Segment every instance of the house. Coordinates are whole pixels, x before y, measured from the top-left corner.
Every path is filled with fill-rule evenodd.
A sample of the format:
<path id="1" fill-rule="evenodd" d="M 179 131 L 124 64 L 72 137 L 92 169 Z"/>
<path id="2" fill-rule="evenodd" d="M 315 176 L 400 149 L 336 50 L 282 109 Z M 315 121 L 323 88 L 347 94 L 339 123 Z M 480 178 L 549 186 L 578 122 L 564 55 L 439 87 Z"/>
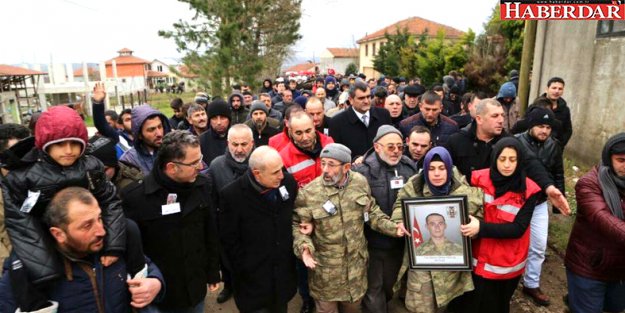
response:
<path id="1" fill-rule="evenodd" d="M 127 48 L 124 48 L 118 51 L 118 56 L 105 62 L 106 72 L 106 78 L 117 78 L 119 82 L 118 87 L 122 93 L 128 92 L 139 91 L 149 87 L 148 80 L 148 70 L 149 72 L 151 62 L 133 55 L 134 51 Z M 114 62 L 116 66 L 112 66 Z"/>
<path id="2" fill-rule="evenodd" d="M 359 52 L 357 48 L 327 48 L 321 53 L 320 60 L 320 64 L 319 69 L 321 73 L 327 73 L 328 69 L 334 69 L 338 73 L 345 74 L 347 66 L 351 63 L 358 64 L 358 60 Z"/>
<path id="3" fill-rule="evenodd" d="M 576 160 L 588 164 L 596 164 L 600 159 L 600 152 L 609 137 L 623 131 L 625 123 L 625 107 L 622 102 L 625 97 L 625 20 L 605 21 L 589 20 L 563 21 L 541 21 L 537 22 L 536 37 L 529 98 L 530 103 L 538 96 L 545 92 L 548 80 L 553 76 L 561 77 L 565 82 L 564 93 L 562 97 L 566 100 L 571 113 L 573 129 L 573 135 L 566 147 L 566 152 Z"/>
<path id="4" fill-rule="evenodd" d="M 319 70 L 319 64 L 310 62 L 306 62 L 306 63 L 297 64 L 289 67 L 287 68 L 283 71 L 285 75 L 290 76 L 304 76 L 315 75 Z"/>
<path id="5" fill-rule="evenodd" d="M 38 86 L 42 83 L 41 79 L 46 73 L 15 66 L 0 64 L 0 123 L 22 123 L 24 118 L 31 111 L 37 111 L 42 109 L 40 102 L 41 100 L 38 94 Z"/>
<path id="6" fill-rule="evenodd" d="M 169 70 L 169 65 L 164 62 L 157 59 L 154 59 L 148 66 L 147 75 L 149 88 L 153 89 L 160 85 L 159 83 L 169 86 L 176 83 L 177 77 L 174 73 Z"/>
<path id="7" fill-rule="evenodd" d="M 386 41 L 385 34 L 395 34 L 400 30 L 407 29 L 408 33 L 413 35 L 417 41 L 421 35 L 425 34 L 429 37 L 435 37 L 439 31 L 444 31 L 446 40 L 459 40 L 465 34 L 464 32 L 449 26 L 418 17 L 411 17 L 395 23 L 365 36 L 357 41 L 359 45 L 359 72 L 363 73 L 369 78 L 377 78 L 381 74 L 373 69 L 373 61 L 379 50 L 383 46 Z"/>

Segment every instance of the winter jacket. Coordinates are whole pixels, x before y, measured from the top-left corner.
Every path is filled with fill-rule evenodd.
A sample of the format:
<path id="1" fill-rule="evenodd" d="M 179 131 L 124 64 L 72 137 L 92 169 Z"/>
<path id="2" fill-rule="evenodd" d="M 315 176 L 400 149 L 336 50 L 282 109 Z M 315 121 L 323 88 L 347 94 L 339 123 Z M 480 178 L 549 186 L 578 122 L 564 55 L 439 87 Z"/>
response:
<path id="1" fill-rule="evenodd" d="M 472 240 L 473 260 L 475 274 L 487 279 L 509 279 L 523 275 L 529 249 L 530 231 L 527 223 L 525 230 L 516 238 L 494 238 L 483 235 L 486 226 L 482 225 L 477 237 Z M 540 193 L 540 188 L 530 179 L 526 177 L 526 189 L 524 194 L 508 192 L 495 199 L 495 188 L 490 177 L 490 169 L 484 169 L 473 172 L 471 184 L 482 189 L 484 194 L 483 222 L 494 224 L 504 224 L 513 223 L 522 210 L 532 210 L 535 205 L 534 201 L 529 209 L 524 203 L 535 194 Z"/>
<path id="2" fill-rule="evenodd" d="M 86 259 L 71 259 L 58 253 L 59 262 L 65 265 L 65 275 L 46 286 L 46 290 L 42 290 L 49 300 L 58 302 L 58 313 L 81 313 L 86 312 L 107 313 L 131 312 L 130 302 L 131 298 L 126 281 L 127 275 L 125 259 L 121 258 L 110 266 L 104 267 L 100 261 L 101 254 L 92 255 Z M 10 281 L 10 273 L 8 272 L 0 281 L 0 312 L 16 312 L 16 305 Z M 165 281 L 158 267 L 146 257 L 148 268 L 148 277 L 158 279 L 161 283 L 161 289 L 152 303 L 156 303 L 162 299 L 166 291 Z M 94 289 L 94 282 L 97 288 Z"/>
<path id="3" fill-rule="evenodd" d="M 330 122 L 330 135 L 336 143 L 342 144 L 348 147 L 352 153 L 352 158 L 363 155 L 373 146 L 372 142 L 377 133 L 378 128 L 383 125 L 392 125 L 390 114 L 386 109 L 371 107 L 369 111 L 369 117 L 368 126 L 365 125 L 356 114 L 353 108 L 349 108 L 343 111 L 332 118 Z"/>
<path id="4" fill-rule="evenodd" d="M 230 121 L 231 125 L 242 123 L 246 122 L 247 116 L 250 114 L 249 109 L 244 106 L 243 102 L 243 98 L 241 94 L 235 93 L 228 97 L 228 104 L 231 111 L 231 117 Z M 234 97 L 238 97 L 241 99 L 241 103 L 239 108 L 235 110 L 232 106 L 232 100 Z"/>
<path id="5" fill-rule="evenodd" d="M 204 132 L 199 138 L 204 163 L 209 164 L 216 158 L 221 155 L 225 154 L 227 147 L 227 138 L 226 133 L 221 135 L 217 133 L 211 128 Z"/>
<path id="6" fill-rule="evenodd" d="M 149 152 L 140 138 L 141 130 L 144 123 L 147 119 L 157 116 L 161 119 L 163 130 L 163 136 L 167 134 L 170 130 L 169 122 L 166 116 L 159 111 L 147 105 L 142 105 L 132 109 L 132 130 L 134 138 L 134 147 L 126 152 L 121 156 L 120 160 L 130 164 L 140 169 L 145 176 L 149 174 L 156 159 L 156 155 L 157 151 Z"/>
<path id="7" fill-rule="evenodd" d="M 55 194 L 63 188 L 74 186 L 86 188 L 95 196 L 102 210 L 102 217 L 107 233 L 105 240 L 105 255 L 119 255 L 125 251 L 126 224 L 114 185 L 106 179 L 103 164 L 93 156 L 83 155 L 76 160 L 74 164 L 64 167 L 55 162 L 42 148 L 51 143 L 71 138 L 87 143 L 87 131 L 81 119 L 73 110 L 62 107 L 53 107 L 43 114 L 37 124 L 35 142 L 36 148 L 32 147 L 32 139 L 22 141 L 11 148 L 11 150 L 25 152 L 17 162 L 8 165 L 9 172 L 2 184 L 6 225 L 13 249 L 28 271 L 31 281 L 38 284 L 58 277 L 61 271 L 61 265 L 52 255 L 48 240 L 47 233 L 41 222 L 41 216 Z M 35 203 L 30 210 L 23 204 L 26 199 Z M 58 123 L 59 119 L 66 123 Z"/>
<path id="8" fill-rule="evenodd" d="M 431 279 L 434 293 L 434 297 L 439 307 L 446 305 L 449 301 L 474 288 L 470 272 L 452 271 L 431 271 L 427 272 L 409 270 L 409 260 L 408 249 L 405 250 L 403 261 L 394 289 L 398 291 L 405 272 L 410 271 L 408 274 L 407 287 L 406 304 L 413 307 L 411 299 L 415 298 L 419 298 L 419 294 L 415 297 L 408 294 L 413 293 L 420 293 L 423 282 Z M 401 200 L 418 197 L 433 197 L 432 193 L 425 183 L 423 175 L 427 173 L 422 172 L 411 177 L 399 192 L 396 200 L 393 206 L 392 220 L 397 223 L 404 222 L 403 215 L 403 210 Z M 468 214 L 480 217 L 480 209 L 483 203 L 483 192 L 478 188 L 470 187 L 461 174 L 453 167 L 452 182 L 449 195 L 467 195 Z"/>
<path id="9" fill-rule="evenodd" d="M 208 169 L 208 175 L 211 186 L 211 196 L 213 203 L 213 209 L 219 211 L 219 192 L 229 184 L 245 173 L 248 167 L 247 159 L 244 163 L 236 163 L 236 167 L 230 164 L 228 158 L 233 162 L 235 162 L 230 155 L 230 151 L 226 151 L 223 155 L 219 156 L 212 161 Z"/>
<path id="10" fill-rule="evenodd" d="M 400 130 L 404 137 L 408 137 L 412 128 L 418 125 L 423 126 L 429 129 L 431 133 L 431 139 L 433 146 L 442 146 L 446 144 L 451 136 L 459 131 L 458 127 L 455 121 L 444 115 L 439 115 L 438 122 L 433 126 L 429 125 L 421 115 L 423 114 L 419 113 L 403 120 L 400 124 Z"/>
<path id="11" fill-rule="evenodd" d="M 575 187 L 577 204 L 577 215 L 570 235 L 565 258 L 565 265 L 567 269 L 576 274 L 585 278 L 607 282 L 625 281 L 625 248 L 623 244 L 625 240 L 625 222 L 612 214 L 604 198 L 598 175 L 598 168 L 594 167 L 578 181 Z M 621 196 L 622 208 L 625 212 L 625 197 Z"/>
<path id="12" fill-rule="evenodd" d="M 280 128 L 280 124 L 283 119 L 283 114 L 279 111 L 273 108 L 271 108 L 268 113 L 267 116 L 267 120 L 270 121 L 276 121 L 271 123 L 270 123 L 273 127 Z M 246 121 L 249 121 L 251 118 L 251 112 L 249 112 L 246 118 Z M 273 124 L 276 123 L 277 121 L 277 124 Z"/>
<path id="13" fill-rule="evenodd" d="M 288 133 L 288 128 L 285 126 L 282 131 L 282 132 L 275 135 L 270 138 L 268 142 L 268 145 L 278 151 L 282 150 L 290 141 L 290 139 Z"/>
<path id="14" fill-rule="evenodd" d="M 529 135 L 529 131 L 524 133 L 515 135 L 519 140 L 524 148 L 525 154 L 535 158 L 540 161 L 553 181 L 555 187 L 559 189 L 564 195 L 565 191 L 564 173 L 563 164 L 562 148 L 555 138 L 549 136 L 545 142 L 539 142 Z"/>
<path id="15" fill-rule="evenodd" d="M 215 217 L 211 214 L 210 185 L 207 178 L 202 175 L 198 175 L 195 182 L 182 193 L 178 193 L 176 202 L 180 204 L 180 212 L 166 215 L 162 215 L 162 206 L 168 203 L 168 195 L 175 192 L 158 183 L 153 172 L 140 183 L 133 183 L 122 191 L 123 207 L 127 217 L 135 221 L 141 231 L 144 252 L 160 269 L 167 283 L 167 293 L 159 307 L 166 309 L 194 307 L 206 296 L 207 284 L 220 282 L 219 269 L 218 239 L 216 231 Z"/>
<path id="16" fill-rule="evenodd" d="M 285 168 L 294 178 L 297 182 L 300 188 L 304 186 L 322 174 L 319 157 L 314 159 L 297 148 L 293 142 L 289 140 L 288 144 L 284 148 L 279 151 Z M 329 144 L 334 142 L 332 138 L 317 132 L 317 140 L 319 140 L 322 148 Z"/>
<path id="17" fill-rule="evenodd" d="M 291 233 L 294 204 L 297 194 L 297 184 L 291 175 L 285 173 L 279 188 L 263 193 L 259 191 L 260 185 L 253 186 L 251 170 L 220 191 L 220 206 L 221 214 L 219 215 L 220 237 L 226 256 L 232 267 L 234 296 L 237 307 L 241 312 L 250 312 L 276 304 L 287 304 L 296 293 L 297 276 L 295 269 L 295 257 L 292 251 L 293 237 Z"/>
<path id="18" fill-rule="evenodd" d="M 270 137 L 280 133 L 280 129 L 270 126 L 268 120 L 262 130 L 261 129 L 260 133 L 255 125 L 253 120 L 249 120 L 243 123 L 252 129 L 255 147 L 257 147 L 268 144 Z"/>
<path id="19" fill-rule="evenodd" d="M 552 136 L 557 139 L 561 143 L 562 147 L 566 146 L 571 137 L 573 132 L 571 116 L 570 110 L 567 103 L 564 99 L 560 97 L 557 101 L 557 109 L 552 110 L 557 120 L 560 121 L 561 125 L 560 129 L 554 130 Z M 546 93 L 544 93 L 541 97 L 546 97 Z"/>
<path id="20" fill-rule="evenodd" d="M 364 161 L 360 164 L 354 166 L 353 170 L 360 173 L 367 178 L 372 194 L 380 208 L 386 215 L 391 216 L 393 211 L 393 206 L 397 198 L 397 194 L 400 188 L 392 188 L 390 182 L 397 176 L 401 176 L 405 184 L 411 176 L 417 173 L 417 169 L 414 163 L 407 156 L 402 156 L 398 164 L 394 166 L 390 166 L 380 160 L 376 152 L 372 150 L 364 156 Z M 389 237 L 374 231 L 366 224 L 365 233 L 369 248 L 388 250 L 395 249 L 402 249 L 405 241 L 403 238 L 397 238 Z"/>

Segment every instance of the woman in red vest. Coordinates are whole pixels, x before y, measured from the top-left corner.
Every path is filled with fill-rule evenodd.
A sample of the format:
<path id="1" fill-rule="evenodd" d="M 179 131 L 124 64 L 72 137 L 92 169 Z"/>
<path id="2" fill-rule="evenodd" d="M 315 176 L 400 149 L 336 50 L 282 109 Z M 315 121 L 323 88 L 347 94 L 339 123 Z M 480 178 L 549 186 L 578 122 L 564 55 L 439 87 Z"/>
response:
<path id="1" fill-rule="evenodd" d="M 464 236 L 473 237 L 473 278 L 475 290 L 467 294 L 464 300 L 468 312 L 493 313 L 509 313 L 509 303 L 524 271 L 529 247 L 529 225 L 540 189 L 536 183 L 526 177 L 523 162 L 522 146 L 518 140 L 512 137 L 505 137 L 496 143 L 491 154 L 491 168 L 473 171 L 471 182 L 473 186 L 481 188 L 484 192 L 484 220 L 479 220 L 470 215 L 470 223 L 460 227 Z"/>

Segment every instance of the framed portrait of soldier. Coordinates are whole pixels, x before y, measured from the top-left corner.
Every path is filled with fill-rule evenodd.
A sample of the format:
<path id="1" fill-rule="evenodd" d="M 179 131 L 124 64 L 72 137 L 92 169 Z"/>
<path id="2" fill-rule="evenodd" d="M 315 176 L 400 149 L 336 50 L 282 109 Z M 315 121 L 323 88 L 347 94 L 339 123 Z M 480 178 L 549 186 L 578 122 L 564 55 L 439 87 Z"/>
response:
<path id="1" fill-rule="evenodd" d="M 471 251 L 470 240 L 462 235 L 459 225 L 468 223 L 467 202 L 467 196 L 444 196 L 442 197 L 414 198 L 402 200 L 404 224 L 411 235 L 407 239 L 407 243 L 411 269 L 467 271 L 471 271 Z"/>

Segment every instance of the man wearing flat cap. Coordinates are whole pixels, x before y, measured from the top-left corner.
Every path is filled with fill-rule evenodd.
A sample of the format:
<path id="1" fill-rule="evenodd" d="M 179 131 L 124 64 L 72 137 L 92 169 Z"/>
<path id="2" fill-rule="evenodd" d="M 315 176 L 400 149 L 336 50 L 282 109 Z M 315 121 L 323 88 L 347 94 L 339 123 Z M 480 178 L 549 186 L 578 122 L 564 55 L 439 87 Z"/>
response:
<path id="1" fill-rule="evenodd" d="M 250 109 L 251 118 L 244 123 L 251 128 L 253 132 L 254 142 L 256 147 L 268 144 L 269 138 L 276 134 L 280 133 L 279 125 L 279 121 L 268 117 L 268 109 L 265 104 L 265 103 L 259 100 L 256 100 L 252 102 Z"/>
<path id="2" fill-rule="evenodd" d="M 559 128 L 560 124 L 551 110 L 540 107 L 535 107 L 525 116 L 529 127 L 526 132 L 515 135 L 521 143 L 526 155 L 538 159 L 561 193 L 565 195 L 564 172 L 563 165 L 562 146 L 552 135 L 552 129 Z M 538 305 L 545 306 L 549 304 L 549 298 L 540 290 L 540 277 L 542 265 L 544 261 L 547 244 L 548 226 L 549 213 L 546 198 L 544 192 L 533 212 L 530 228 L 530 244 L 525 273 L 523 277 L 523 292 L 534 300 Z M 554 208 L 554 213 L 559 213 L 558 209 Z"/>
<path id="3" fill-rule="evenodd" d="M 366 178 L 359 173 L 351 171 L 351 151 L 344 145 L 333 143 L 324 147 L 320 153 L 322 175 L 301 189 L 296 200 L 293 228 L 295 254 L 300 258 L 309 269 L 309 283 L 311 296 L 315 299 L 317 312 L 360 312 L 361 301 L 367 289 L 367 270 L 368 258 L 367 243 L 364 233 L 365 222 L 373 229 L 389 236 L 400 237 L 407 233 L 402 223 L 396 224 L 382 211 L 373 198 Z M 301 225 L 312 225 L 311 229 Z"/>
<path id="4" fill-rule="evenodd" d="M 403 155 L 403 138 L 400 131 L 391 125 L 384 125 L 379 128 L 376 136 L 373 141 L 373 149 L 365 155 L 362 163 L 354 166 L 354 170 L 366 177 L 370 187 L 372 195 L 382 211 L 387 215 L 391 216 L 398 192 L 408 180 L 412 176 L 417 173 L 417 167 L 411 159 Z M 369 259 L 368 274 L 368 288 L 363 301 L 364 312 L 383 313 L 389 312 L 387 304 L 393 297 L 393 289 L 403 258 L 403 248 L 405 244 L 404 240 L 400 238 L 393 238 L 373 231 L 369 225 L 365 225 L 365 234 L 368 244 Z M 394 95 L 389 97 L 398 97 Z"/>

